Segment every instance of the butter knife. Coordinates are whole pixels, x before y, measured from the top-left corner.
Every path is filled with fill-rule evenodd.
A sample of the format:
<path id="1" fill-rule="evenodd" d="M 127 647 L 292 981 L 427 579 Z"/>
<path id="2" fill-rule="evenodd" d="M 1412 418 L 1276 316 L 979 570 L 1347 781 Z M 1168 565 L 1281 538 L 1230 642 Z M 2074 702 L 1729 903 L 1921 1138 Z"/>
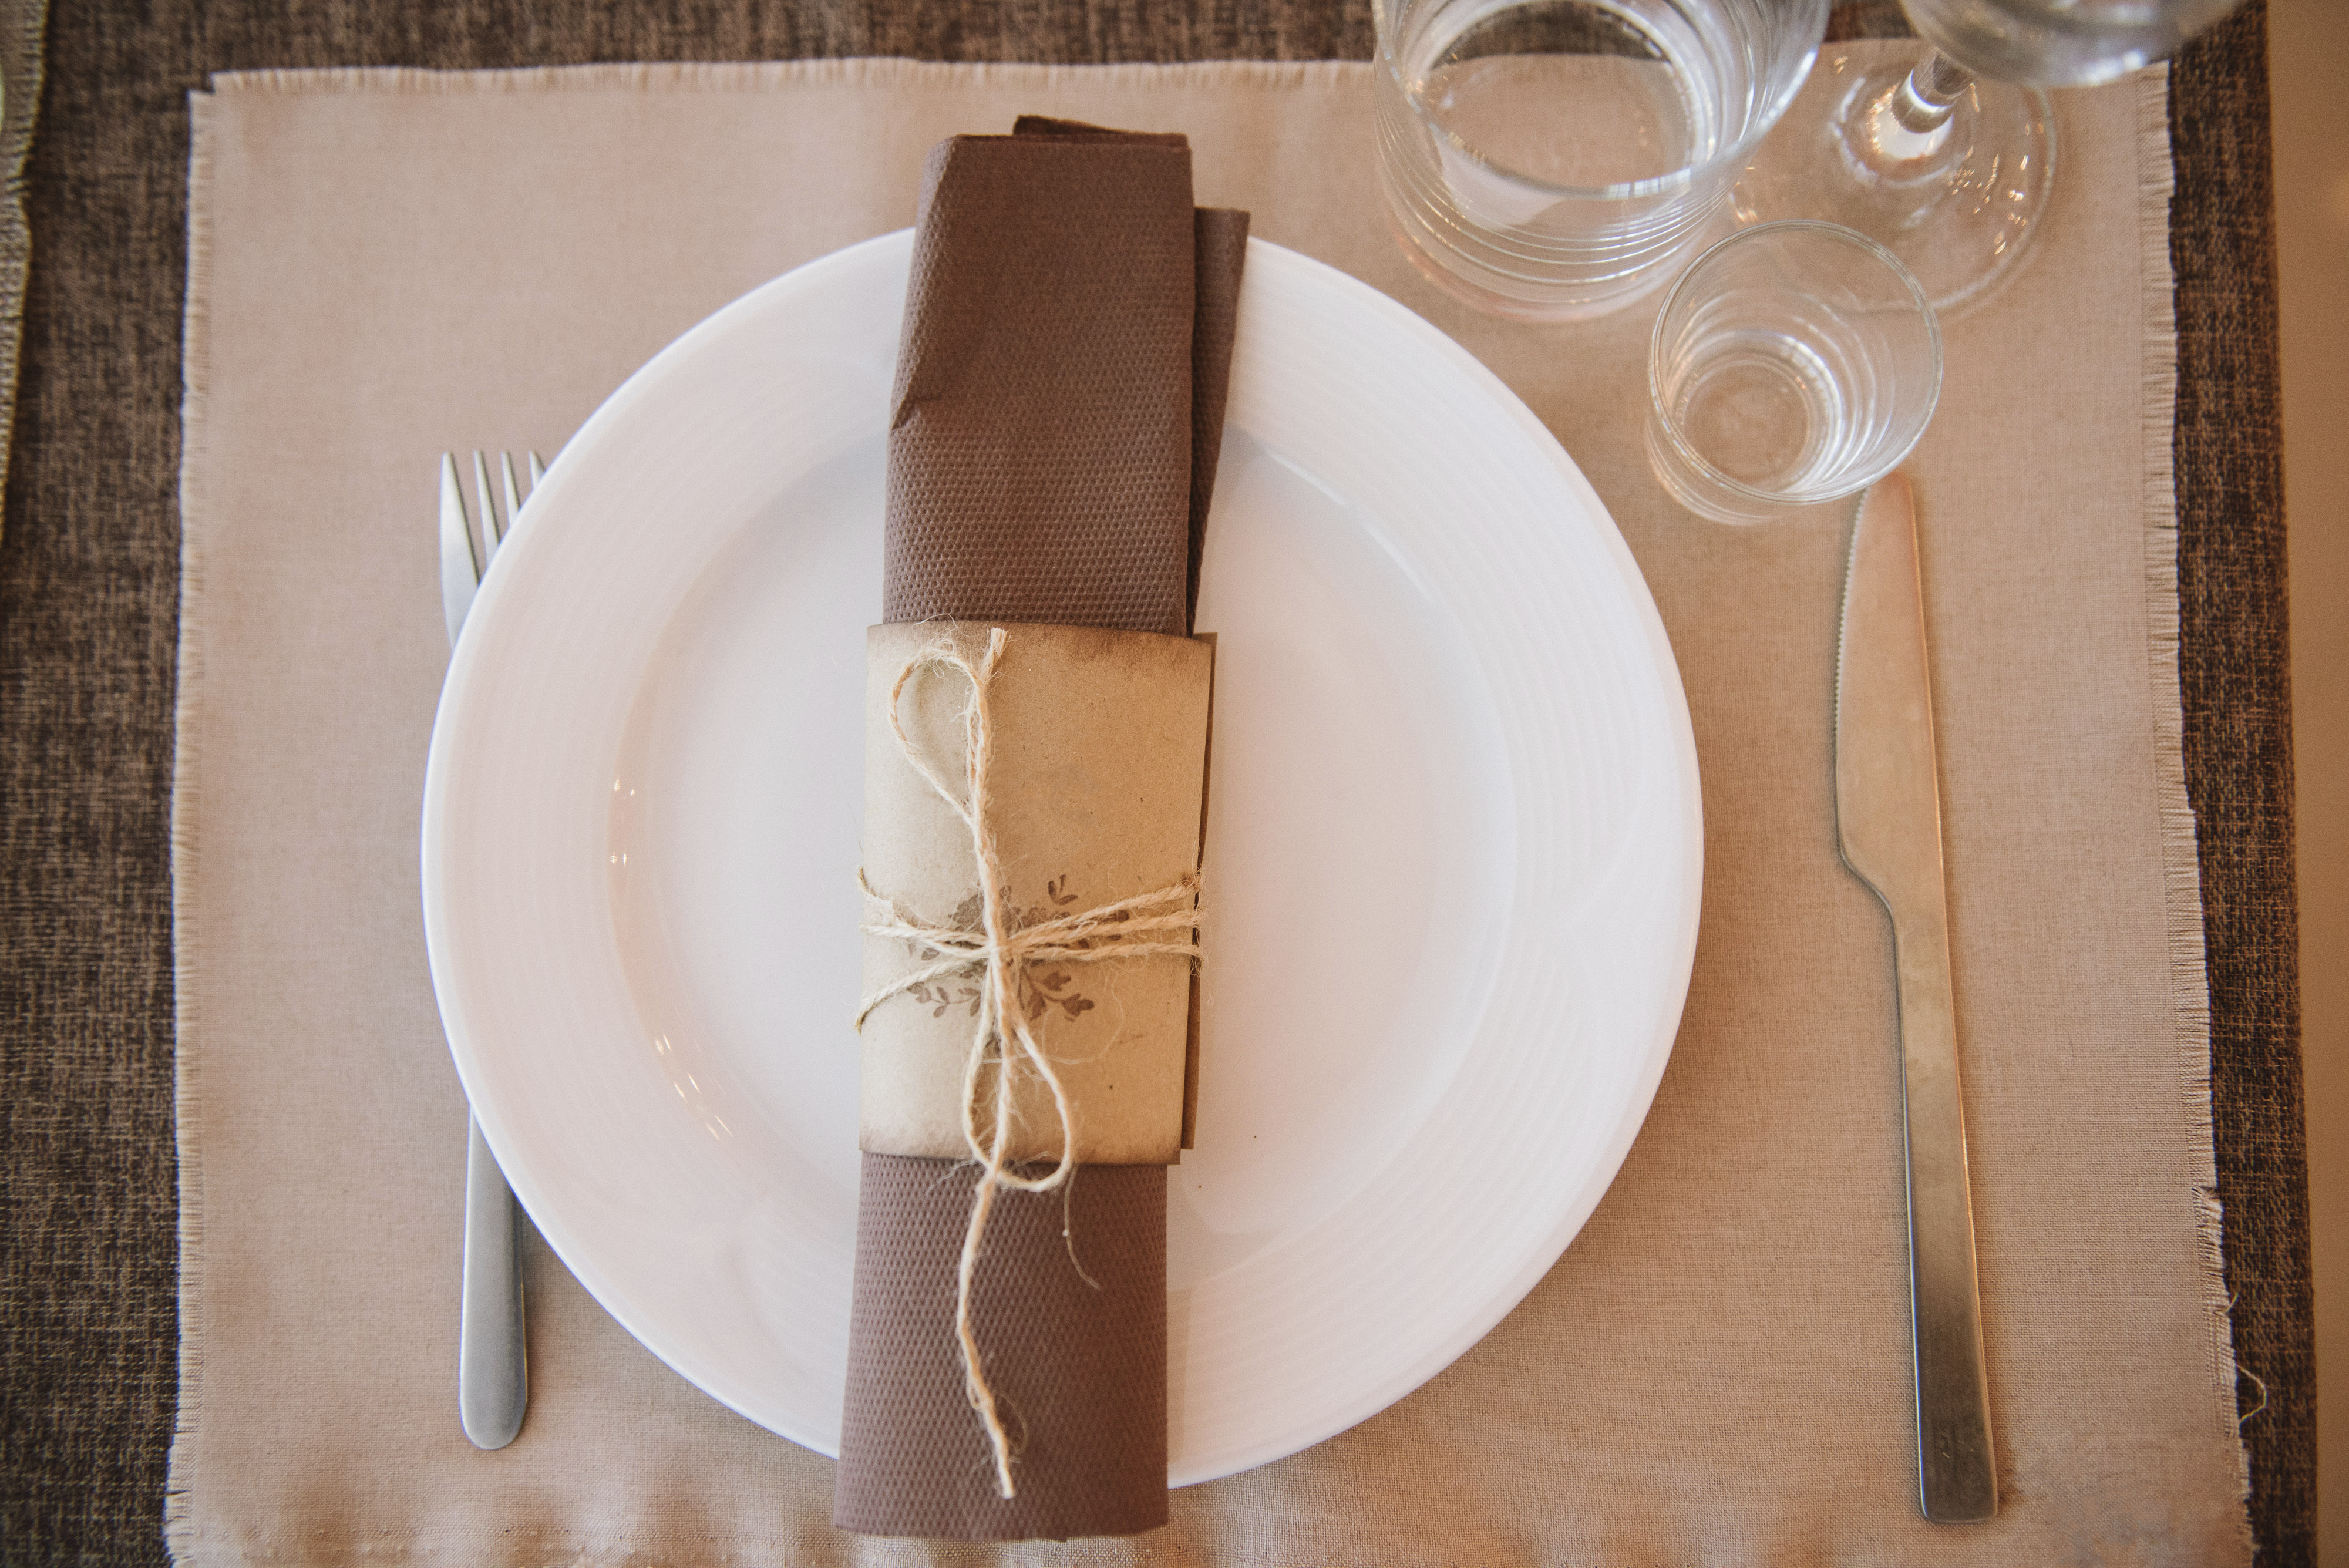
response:
<path id="1" fill-rule="evenodd" d="M 1894 473 L 1868 492 L 1855 528 L 1843 609 L 1835 729 L 1836 805 L 1842 856 L 1847 867 L 1875 891 L 1891 917 L 1903 1084 L 1921 1502 L 1926 1517 L 1943 1523 L 1988 1520 L 1997 1501 L 1959 1069 L 1930 690 L 1911 493 L 1905 477 Z"/>

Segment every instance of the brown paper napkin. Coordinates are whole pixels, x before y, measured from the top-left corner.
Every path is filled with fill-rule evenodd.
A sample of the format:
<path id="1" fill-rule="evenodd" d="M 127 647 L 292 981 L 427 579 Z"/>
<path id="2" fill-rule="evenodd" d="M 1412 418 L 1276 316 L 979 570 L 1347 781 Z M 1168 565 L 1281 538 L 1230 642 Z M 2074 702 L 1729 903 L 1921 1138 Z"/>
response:
<path id="1" fill-rule="evenodd" d="M 1024 117 L 1011 137 L 956 137 L 936 148 L 926 165 L 890 431 L 883 618 L 895 622 L 944 618 L 1073 624 L 1180 635 L 1189 631 L 1202 535 L 1217 455 L 1247 214 L 1193 209 L 1187 141 Z M 833 1521 L 858 1532 L 990 1540 L 1139 1533 L 1167 1521 L 1164 1167 L 1084 1166 L 1069 1191 L 999 1197 L 977 1276 L 974 1328 L 1016 1444 L 1017 1496 L 997 1496 L 988 1444 L 967 1397 L 956 1328 L 957 1270 L 971 1205 L 973 1168 L 950 1161 L 867 1154 L 863 1162 L 848 1383 Z"/>

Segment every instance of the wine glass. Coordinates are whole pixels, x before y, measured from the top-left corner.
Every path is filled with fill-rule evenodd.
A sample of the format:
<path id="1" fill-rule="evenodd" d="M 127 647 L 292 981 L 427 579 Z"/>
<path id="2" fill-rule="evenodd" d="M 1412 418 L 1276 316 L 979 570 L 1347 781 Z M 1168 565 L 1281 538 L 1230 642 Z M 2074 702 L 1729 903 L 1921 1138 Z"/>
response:
<path id="1" fill-rule="evenodd" d="M 1734 200 L 1741 223 L 1795 214 L 1829 219 L 1872 235 L 1901 259 L 1944 316 L 1981 302 L 2012 275 L 2040 224 L 2054 176 L 2057 149 L 2044 88 L 2098 85 L 2165 57 L 2235 7 L 2240 0 L 1902 0 L 1903 9 L 1926 46 L 1922 55 L 1869 66 L 1827 50 L 1781 136 L 1764 145 L 1736 186 Z"/>
<path id="2" fill-rule="evenodd" d="M 2092 86 L 2111 80 L 2174 54 L 2183 44 L 2234 10 L 2241 0 L 1902 0 L 1902 7 L 1920 36 L 1960 68 L 1996 81 L 2039 87 Z"/>

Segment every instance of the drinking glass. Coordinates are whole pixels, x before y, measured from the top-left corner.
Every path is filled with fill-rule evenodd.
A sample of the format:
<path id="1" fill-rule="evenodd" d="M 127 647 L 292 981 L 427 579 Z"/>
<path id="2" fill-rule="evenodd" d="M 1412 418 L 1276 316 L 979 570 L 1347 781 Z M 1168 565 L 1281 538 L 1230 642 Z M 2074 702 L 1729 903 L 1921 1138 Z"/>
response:
<path id="1" fill-rule="evenodd" d="M 2170 56 L 2188 41 L 2234 10 L 2241 0 L 1902 0 L 1904 11 L 1920 36 L 1958 67 L 1993 81 L 2045 88 L 2099 85 Z"/>
<path id="2" fill-rule="evenodd" d="M 2240 0 L 1902 0 L 1904 11 L 1928 47 L 1923 51 L 1866 67 L 1838 52 L 1812 81 L 1783 135 L 1764 147 L 1737 186 L 1736 202 L 1741 221 L 1796 214 L 1828 218 L 1862 230 L 1892 249 L 1922 282 L 1936 307 L 1948 314 L 1987 298 L 2018 266 L 2038 228 L 2053 185 L 2056 147 L 2045 88 L 2097 85 L 2166 57 L 2235 7 Z"/>
<path id="3" fill-rule="evenodd" d="M 1617 309 L 1660 286 L 1726 211 L 1722 198 L 1808 73 L 1825 28 L 1829 0 L 1373 0 L 1379 62 L 1374 86 L 1381 186 L 1388 215 L 1408 255 L 1431 280 L 1479 308 L 1523 320 L 1571 320 Z"/>
<path id="4" fill-rule="evenodd" d="M 1815 221 L 1789 221 L 1747 228 L 1705 251 L 1675 283 L 1659 315 L 1650 348 L 1648 452 L 1655 475 L 1684 505 L 1719 522 L 1754 523 L 1856 493 L 1896 467 L 1920 438 L 1938 400 L 1942 348 L 1934 312 L 1914 277 L 1882 245 L 1847 228 Z"/>

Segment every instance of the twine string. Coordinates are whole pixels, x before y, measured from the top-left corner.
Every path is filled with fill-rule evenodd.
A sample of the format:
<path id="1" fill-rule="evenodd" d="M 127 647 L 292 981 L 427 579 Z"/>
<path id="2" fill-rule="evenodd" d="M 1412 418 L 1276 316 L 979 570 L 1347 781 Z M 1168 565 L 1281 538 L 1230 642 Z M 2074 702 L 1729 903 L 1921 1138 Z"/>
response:
<path id="1" fill-rule="evenodd" d="M 888 707 L 890 727 L 905 759 L 970 832 L 980 895 L 978 930 L 927 925 L 874 890 L 860 871 L 858 883 L 879 913 L 861 929 L 867 934 L 906 940 L 931 961 L 864 997 L 854 1021 L 857 1030 L 885 1000 L 938 980 L 977 972 L 979 978 L 975 1025 L 961 1079 L 961 1131 L 969 1155 L 982 1166 L 957 1268 L 957 1332 L 963 1357 L 967 1397 L 986 1428 L 1001 1498 L 1015 1497 L 1010 1440 L 993 1388 L 987 1379 L 974 1326 L 974 1280 L 983 1236 L 999 1190 L 1041 1192 L 1065 1187 L 1075 1166 L 1075 1116 L 1068 1092 L 1019 1005 L 1018 986 L 1029 965 L 1164 957 L 1195 961 L 1199 879 L 1195 873 L 1157 889 L 1029 925 L 1016 925 L 989 810 L 993 724 L 990 689 L 1009 638 L 997 627 L 975 666 L 943 637 L 909 659 L 892 687 Z M 966 678 L 971 691 L 962 715 L 966 742 L 964 790 L 956 790 L 905 732 L 901 713 L 903 696 L 917 673 L 947 670 Z M 1049 1172 L 1025 1176 L 1008 1158 L 1020 1079 L 1030 1074 L 1052 1095 L 1061 1131 L 1060 1155 Z M 992 1070 L 992 1094 L 983 1094 L 984 1079 Z"/>

